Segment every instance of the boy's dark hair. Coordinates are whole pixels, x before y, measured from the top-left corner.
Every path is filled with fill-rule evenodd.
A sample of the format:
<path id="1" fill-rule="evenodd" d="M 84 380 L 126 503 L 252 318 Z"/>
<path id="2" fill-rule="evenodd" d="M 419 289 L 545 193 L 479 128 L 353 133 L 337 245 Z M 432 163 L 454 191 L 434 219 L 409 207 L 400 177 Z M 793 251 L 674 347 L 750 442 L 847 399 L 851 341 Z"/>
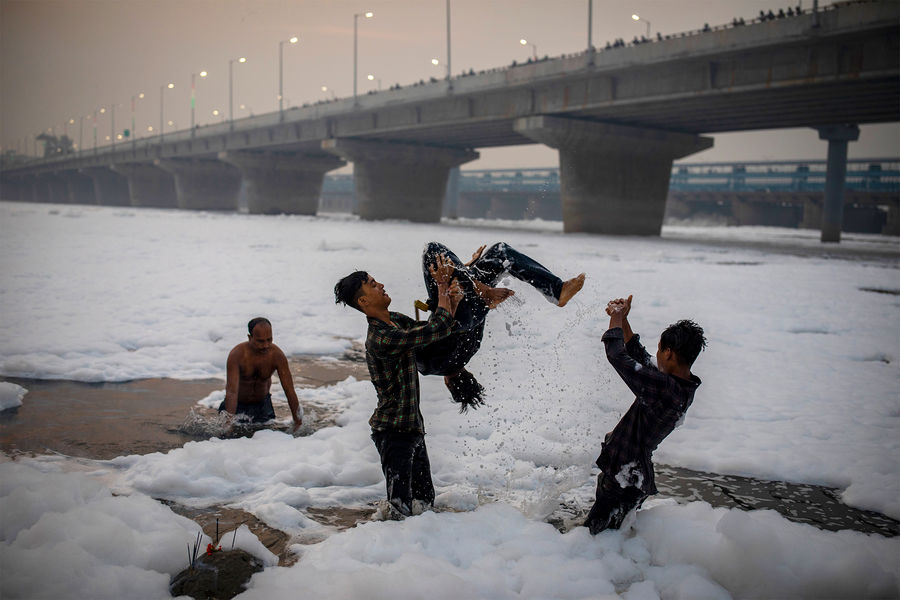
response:
<path id="1" fill-rule="evenodd" d="M 457 374 L 451 377 L 448 382 L 448 387 L 452 397 L 452 401 L 460 404 L 460 413 L 465 413 L 470 408 L 475 409 L 484 404 L 483 395 L 485 390 L 471 373 L 464 369 Z"/>
<path id="2" fill-rule="evenodd" d="M 671 349 L 681 363 L 688 367 L 692 365 L 700 353 L 706 346 L 706 340 L 704 336 L 704 330 L 692 320 L 681 320 L 666 328 L 660 336 L 660 349 Z"/>
<path id="3" fill-rule="evenodd" d="M 252 319 L 248 323 L 248 332 L 251 336 L 256 325 L 263 323 L 268 324 L 271 328 L 271 323 L 267 318 L 263 317 L 257 317 Z"/>
<path id="4" fill-rule="evenodd" d="M 363 271 L 356 271 L 339 280 L 334 288 L 335 303 L 342 303 L 362 312 L 357 302 L 362 293 L 362 287 L 368 280 L 369 276 L 367 272 Z"/>

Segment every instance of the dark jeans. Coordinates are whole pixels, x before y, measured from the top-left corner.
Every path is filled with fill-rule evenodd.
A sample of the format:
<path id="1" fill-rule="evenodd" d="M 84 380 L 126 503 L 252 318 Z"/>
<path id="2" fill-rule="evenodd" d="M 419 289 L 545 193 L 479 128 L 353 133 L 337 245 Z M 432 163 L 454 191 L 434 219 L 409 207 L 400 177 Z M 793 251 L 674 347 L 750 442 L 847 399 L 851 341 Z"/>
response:
<path id="1" fill-rule="evenodd" d="M 618 529 L 629 512 L 639 507 L 648 496 L 638 488 L 630 486 L 623 489 L 614 478 L 601 473 L 598 477 L 598 482 L 595 501 L 585 521 L 584 526 L 588 527 L 592 536 L 606 529 Z"/>
<path id="2" fill-rule="evenodd" d="M 475 280 L 493 288 L 504 274 L 508 274 L 533 286 L 552 302 L 557 302 L 563 284 L 562 280 L 540 264 L 504 243 L 498 243 L 485 250 L 479 259 L 467 267 L 455 254 L 442 244 L 431 241 L 423 252 L 423 273 L 428 294 L 428 304 L 431 311 L 437 307 L 437 285 L 430 274 L 429 267 L 435 265 L 437 256 L 444 254 L 457 266 L 454 276 L 464 293 L 454 317 L 457 324 L 449 337 L 417 350 L 416 354 L 418 371 L 424 375 L 451 375 L 463 368 L 480 348 L 484 330 L 484 323 L 489 309 L 475 288 Z"/>
<path id="3" fill-rule="evenodd" d="M 270 420 L 274 420 L 276 417 L 271 399 L 271 394 L 268 394 L 264 400 L 258 403 L 237 403 L 236 411 L 235 415 L 247 415 L 252 423 L 265 423 Z M 218 408 L 219 413 L 225 410 L 225 401 L 223 401 Z"/>
<path id="4" fill-rule="evenodd" d="M 411 432 L 397 432 L 381 430 L 373 430 L 371 436 L 379 453 L 386 483 L 387 499 L 405 516 L 411 515 L 412 500 L 419 500 L 429 506 L 433 504 L 435 496 L 430 470 L 430 464 L 423 434 Z"/>

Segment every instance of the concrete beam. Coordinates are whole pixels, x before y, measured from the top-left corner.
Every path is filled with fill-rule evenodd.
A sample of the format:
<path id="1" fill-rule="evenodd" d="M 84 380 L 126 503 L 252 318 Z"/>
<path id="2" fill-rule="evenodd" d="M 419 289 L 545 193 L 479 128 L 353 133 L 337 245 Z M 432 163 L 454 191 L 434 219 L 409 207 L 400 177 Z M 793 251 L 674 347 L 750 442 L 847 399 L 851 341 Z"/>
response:
<path id="1" fill-rule="evenodd" d="M 344 161 L 330 154 L 308 155 L 293 153 L 238 151 L 219 152 L 219 159 L 238 168 L 246 184 L 248 210 L 250 214 L 292 214 L 313 215 L 317 213 L 325 173 L 345 165 Z"/>
<path id="2" fill-rule="evenodd" d="M 178 206 L 174 180 L 173 175 L 150 163 L 120 163 L 110 167 L 116 172 L 127 178 L 131 205 L 138 207 L 173 208 Z"/>
<path id="3" fill-rule="evenodd" d="M 822 215 L 821 241 L 840 243 L 844 208 L 844 195 L 846 172 L 848 142 L 857 140 L 859 136 L 859 128 L 855 125 L 836 125 L 827 127 L 818 128 L 819 138 L 828 141 L 828 152 L 825 191 L 825 196 Z"/>
<path id="4" fill-rule="evenodd" d="M 519 118 L 514 123 L 514 130 L 536 141 L 558 149 L 560 158 L 560 191 L 565 232 L 581 232 L 628 235 L 660 235 L 673 160 L 710 148 L 713 144 L 713 139 L 689 134 L 546 116 Z"/>
<path id="5" fill-rule="evenodd" d="M 128 206 L 131 204 L 127 178 L 119 174 L 114 172 L 109 167 L 87 167 L 79 171 L 92 179 L 95 193 L 96 204 L 110 206 Z"/>
<path id="6" fill-rule="evenodd" d="M 323 140 L 322 149 L 354 163 L 354 177 L 357 194 L 359 217 L 364 220 L 401 219 L 417 222 L 440 222 L 450 169 L 478 158 L 479 154 L 473 150 L 441 147 L 390 143 L 337 138 Z"/>
<path id="7" fill-rule="evenodd" d="M 178 208 L 196 210 L 212 210 L 235 211 L 238 207 L 238 197 L 241 186 L 241 173 L 233 166 L 217 160 L 199 159 L 173 159 L 154 160 L 155 165 L 174 176 Z"/>

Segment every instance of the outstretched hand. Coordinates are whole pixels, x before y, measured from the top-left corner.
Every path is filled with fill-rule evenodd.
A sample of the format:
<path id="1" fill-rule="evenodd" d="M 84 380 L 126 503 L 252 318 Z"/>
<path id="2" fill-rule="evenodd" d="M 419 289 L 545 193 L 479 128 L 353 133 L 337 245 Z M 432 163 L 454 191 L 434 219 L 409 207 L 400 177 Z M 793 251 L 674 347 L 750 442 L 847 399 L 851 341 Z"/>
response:
<path id="1" fill-rule="evenodd" d="M 620 298 L 612 300 L 610 300 L 606 308 L 606 311 L 609 316 L 618 316 L 622 318 L 627 318 L 631 308 L 633 295 L 629 295 L 627 299 Z"/>
<path id="2" fill-rule="evenodd" d="M 429 271 L 435 282 L 439 285 L 447 285 L 450 281 L 455 269 L 453 262 L 444 253 L 436 257 L 436 265 L 429 265 Z"/>

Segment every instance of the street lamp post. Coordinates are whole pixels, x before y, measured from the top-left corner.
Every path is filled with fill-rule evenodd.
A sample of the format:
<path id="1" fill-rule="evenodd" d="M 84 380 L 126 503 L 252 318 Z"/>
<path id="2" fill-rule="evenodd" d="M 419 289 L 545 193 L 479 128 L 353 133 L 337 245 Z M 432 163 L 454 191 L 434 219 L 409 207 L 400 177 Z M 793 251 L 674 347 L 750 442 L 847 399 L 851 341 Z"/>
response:
<path id="1" fill-rule="evenodd" d="M 520 45 L 531 45 L 533 50 L 533 60 L 537 60 L 536 44 L 530 43 L 525 39 L 524 38 L 519 40 Z"/>
<path id="2" fill-rule="evenodd" d="M 648 39 L 650 38 L 651 24 L 648 20 L 644 19 L 642 19 L 639 15 L 635 14 L 632 14 L 632 18 L 634 21 L 638 21 L 642 20 L 645 21 L 647 29 L 647 33 L 646 35 Z"/>
<path id="3" fill-rule="evenodd" d="M 132 146 L 133 152 L 136 151 L 136 140 L 137 134 L 135 126 L 135 118 L 136 102 L 136 98 L 143 99 L 145 94 L 142 92 L 136 96 L 132 94 L 131 101 L 131 129 L 130 134 L 132 138 Z"/>
<path id="4" fill-rule="evenodd" d="M 337 98 L 335 92 L 326 86 L 322 85 L 324 86 L 321 86 L 321 90 L 324 94 L 330 92 L 332 97 L 332 99 L 336 100 Z"/>
<path id="5" fill-rule="evenodd" d="M 112 103 L 110 110 L 111 133 L 110 135 L 112 150 L 115 150 L 116 133 L 115 122 L 115 103 Z"/>
<path id="6" fill-rule="evenodd" d="M 170 83 L 160 86 L 160 123 L 159 134 L 160 142 L 162 142 L 164 131 L 164 91 L 166 88 L 171 89 L 175 88 L 174 83 Z"/>
<path id="7" fill-rule="evenodd" d="M 450 0 L 446 0 L 446 17 L 447 39 L 447 76 L 448 86 L 452 87 L 451 78 L 451 19 Z"/>
<path id="8" fill-rule="evenodd" d="M 195 116 L 196 94 L 195 90 L 196 82 L 196 74 L 192 73 L 191 78 L 191 136 L 194 137 L 195 123 Z M 205 78 L 208 74 L 206 70 L 202 70 L 199 74 L 200 78 Z"/>
<path id="9" fill-rule="evenodd" d="M 230 128 L 232 131 L 234 126 L 233 121 L 233 62 L 245 63 L 247 59 L 244 56 L 237 59 L 229 59 L 229 114 Z"/>
<path id="10" fill-rule="evenodd" d="M 283 90 L 283 48 L 285 43 L 296 44 L 298 41 L 298 37 L 294 36 L 288 40 L 279 42 L 279 90 L 278 94 L 279 106 L 279 120 L 283 122 L 283 97 L 284 99 Z"/>
<path id="11" fill-rule="evenodd" d="M 354 54 L 353 77 L 353 89 L 354 107 L 358 106 L 357 95 L 357 74 L 358 52 L 358 45 L 357 41 L 358 35 L 358 17 L 363 16 L 366 18 L 372 18 L 375 14 L 370 11 L 363 13 L 358 13 L 354 14 Z"/>

